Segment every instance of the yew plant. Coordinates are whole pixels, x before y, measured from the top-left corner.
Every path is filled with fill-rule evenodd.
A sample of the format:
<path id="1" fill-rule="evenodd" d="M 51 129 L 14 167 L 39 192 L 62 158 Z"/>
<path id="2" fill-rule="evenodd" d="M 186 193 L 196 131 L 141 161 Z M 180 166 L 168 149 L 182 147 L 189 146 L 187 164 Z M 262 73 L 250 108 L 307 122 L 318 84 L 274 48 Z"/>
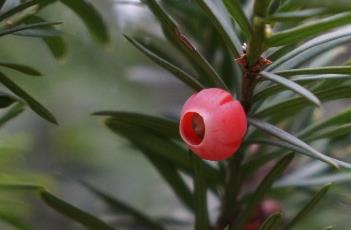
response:
<path id="1" fill-rule="evenodd" d="M 292 229 L 304 219 L 312 216 L 319 211 L 313 210 L 324 197 L 333 182 L 342 187 L 350 177 L 346 154 L 337 157 L 332 154 L 339 144 L 346 140 L 350 131 L 351 108 L 341 109 L 326 119 L 318 115 L 324 103 L 351 97 L 349 76 L 351 69 L 345 56 L 341 57 L 335 48 L 347 44 L 351 39 L 351 28 L 346 26 L 351 22 L 350 5 L 329 1 L 273 0 L 217 0 L 178 1 L 174 0 L 143 0 L 140 6 L 147 7 L 159 23 L 164 35 L 164 41 L 150 34 L 125 34 L 126 39 L 137 49 L 182 82 L 194 90 L 194 94 L 185 104 L 178 120 L 122 111 L 104 111 L 95 113 L 106 117 L 106 126 L 119 135 L 124 137 L 148 159 L 173 191 L 175 195 L 194 216 L 194 229 Z M 109 204 L 131 215 L 142 227 L 150 229 L 167 229 L 167 225 L 123 203 L 107 200 Z M 293 193 L 302 193 L 309 196 L 292 212 L 284 209 L 282 202 Z M 211 192 L 219 202 L 218 213 L 209 213 L 207 197 Z M 245 114 L 244 119 L 238 109 L 226 110 L 220 106 L 239 100 Z M 241 127 L 247 120 L 247 131 L 245 137 L 239 136 L 246 130 Z M 193 186 L 185 182 L 184 176 L 192 178 Z M 93 190 L 104 199 L 109 199 L 101 191 Z M 229 148 L 232 152 L 228 154 L 225 148 Z M 174 47 L 165 49 L 166 44 Z M 312 225 L 304 229 L 314 229 Z M 328 224 L 333 225 L 332 219 Z"/>
<path id="2" fill-rule="evenodd" d="M 113 132 L 127 139 L 154 167 L 169 186 L 178 200 L 194 216 L 194 223 L 185 223 L 181 220 L 164 221 L 149 215 L 148 210 L 139 210 L 103 190 L 83 181 L 78 181 L 113 211 L 113 217 L 118 217 L 121 213 L 130 217 L 131 229 L 138 225 L 142 229 L 244 229 L 333 229 L 334 222 L 332 218 L 324 220 L 325 227 L 313 222 L 304 228 L 300 224 L 322 211 L 314 207 L 327 199 L 332 203 L 340 202 L 340 194 L 348 189 L 347 184 L 351 177 L 346 149 L 351 126 L 351 108 L 342 108 L 328 117 L 319 115 L 326 102 L 339 104 L 338 100 L 351 98 L 350 62 L 344 52 L 351 37 L 351 6 L 348 2 L 321 0 L 192 0 L 142 0 L 138 6 L 147 8 L 158 21 L 164 35 L 162 39 L 149 33 L 126 34 L 125 38 L 138 50 L 193 90 L 194 94 L 184 105 L 182 112 L 178 111 L 176 119 L 122 111 L 99 111 L 95 115 L 106 117 L 105 124 Z M 58 23 L 47 22 L 36 16 L 37 11 L 57 1 L 28 0 L 0 14 L 1 29 L 0 36 L 10 35 L 35 36 L 42 38 L 57 58 L 64 54 L 65 48 L 57 30 L 52 27 Z M 90 229 L 121 229 L 114 221 L 106 220 L 78 208 L 54 195 L 39 185 L 0 184 L 1 188 L 35 191 L 45 203 L 60 213 Z M 14 94 L 0 94 L 0 107 L 4 108 L 16 103 L 22 107 L 10 107 L 9 113 L 0 122 L 6 121 L 18 113 L 25 103 L 46 120 L 56 123 L 54 116 L 9 78 L 0 72 L 0 82 Z M 60 0 L 78 14 L 96 39 L 103 43 L 108 41 L 108 34 L 100 16 L 89 3 L 82 0 Z M 0 62 L 0 67 L 12 68 L 30 75 L 39 75 L 38 71 L 23 65 Z M 15 218 L 3 214 L 0 218 L 21 229 L 29 229 Z M 293 210 L 289 210 L 284 202 L 297 194 L 302 194 L 303 199 L 295 204 Z M 209 207 L 208 199 L 210 193 L 218 203 L 218 207 Z M 337 191 L 325 196 L 333 183 Z M 17 14 L 16 21 L 5 21 Z M 331 207 L 324 204 L 323 211 Z M 25 11 L 33 6 L 35 11 Z"/>

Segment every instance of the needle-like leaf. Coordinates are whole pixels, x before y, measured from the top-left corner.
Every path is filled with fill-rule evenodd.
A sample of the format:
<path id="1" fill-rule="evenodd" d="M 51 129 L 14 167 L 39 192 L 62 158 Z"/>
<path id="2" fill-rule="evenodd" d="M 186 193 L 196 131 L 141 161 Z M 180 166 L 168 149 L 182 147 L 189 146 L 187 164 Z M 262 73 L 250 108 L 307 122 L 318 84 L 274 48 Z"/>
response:
<path id="1" fill-rule="evenodd" d="M 275 74 L 263 71 L 263 72 L 260 73 L 260 76 L 265 79 L 278 83 L 304 97 L 313 103 L 318 106 L 320 105 L 320 102 L 318 98 L 312 93 L 310 91 L 291 80 L 287 79 Z"/>
<path id="2" fill-rule="evenodd" d="M 250 124 L 259 129 L 279 139 L 304 150 L 310 152 L 315 158 L 325 162 L 337 168 L 339 167 L 338 163 L 332 160 L 327 156 L 323 154 L 316 150 L 312 147 L 296 137 L 277 127 L 270 124 L 266 122 L 251 118 L 248 119 L 249 124 Z"/>
<path id="3" fill-rule="evenodd" d="M 287 167 L 290 164 L 294 157 L 294 154 L 289 154 L 284 157 L 279 161 L 278 161 L 268 174 L 267 174 L 263 180 L 252 195 L 252 196 L 249 200 L 247 205 L 243 211 L 240 214 L 238 218 L 238 222 L 234 224 L 233 224 L 231 229 L 237 229 L 241 230 L 251 214 L 252 214 L 254 210 L 260 202 L 261 202 L 265 195 L 271 188 L 275 180 L 280 177 Z"/>
<path id="4" fill-rule="evenodd" d="M 270 47 L 285 45 L 300 41 L 309 37 L 325 31 L 345 25 L 351 22 L 351 13 L 347 12 L 348 13 L 342 13 L 322 19 L 309 23 L 290 29 L 283 31 L 278 32 L 271 36 L 267 41 L 267 45 Z"/>
<path id="5" fill-rule="evenodd" d="M 252 31 L 252 27 L 248 19 L 238 1 L 234 0 L 223 0 L 224 3 L 227 9 L 234 20 L 236 22 L 237 22 L 243 32 L 246 36 L 246 38 L 250 38 L 253 32 Z"/>
<path id="6" fill-rule="evenodd" d="M 0 73 L 0 82 L 15 94 L 19 97 L 23 99 L 28 104 L 30 108 L 40 116 L 46 120 L 52 122 L 52 123 L 57 124 L 57 120 L 56 119 L 49 110 L 48 110 L 38 102 L 15 83 L 2 73 Z"/>
<path id="7" fill-rule="evenodd" d="M 327 184 L 318 191 L 313 197 L 299 213 L 293 218 L 292 219 L 283 229 L 286 230 L 292 229 L 301 219 L 306 218 L 306 217 L 310 212 L 321 200 L 326 194 L 328 191 L 331 185 L 332 184 Z"/>
<path id="8" fill-rule="evenodd" d="M 200 6 L 206 13 L 213 24 L 220 34 L 224 42 L 225 42 L 231 53 L 233 53 L 235 57 L 239 57 L 241 52 L 241 43 L 239 39 L 234 30 L 232 25 L 226 16 L 227 16 L 225 11 L 220 9 L 219 6 L 221 6 L 221 2 L 219 0 L 217 4 L 212 0 L 196 0 L 197 2 Z"/>

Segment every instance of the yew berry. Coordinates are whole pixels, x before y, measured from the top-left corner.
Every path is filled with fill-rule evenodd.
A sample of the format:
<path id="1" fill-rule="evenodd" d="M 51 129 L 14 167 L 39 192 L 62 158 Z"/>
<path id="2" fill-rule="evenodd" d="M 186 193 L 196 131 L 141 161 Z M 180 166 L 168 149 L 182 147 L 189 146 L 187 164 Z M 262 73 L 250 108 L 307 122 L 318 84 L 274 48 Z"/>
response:
<path id="1" fill-rule="evenodd" d="M 247 122 L 244 110 L 239 101 L 233 99 L 230 93 L 224 90 L 216 88 L 209 88 L 194 94 L 186 101 L 182 108 L 180 120 L 180 135 L 189 148 L 196 154 L 203 159 L 216 161 L 223 160 L 233 155 L 237 150 L 241 144 L 247 128 Z"/>

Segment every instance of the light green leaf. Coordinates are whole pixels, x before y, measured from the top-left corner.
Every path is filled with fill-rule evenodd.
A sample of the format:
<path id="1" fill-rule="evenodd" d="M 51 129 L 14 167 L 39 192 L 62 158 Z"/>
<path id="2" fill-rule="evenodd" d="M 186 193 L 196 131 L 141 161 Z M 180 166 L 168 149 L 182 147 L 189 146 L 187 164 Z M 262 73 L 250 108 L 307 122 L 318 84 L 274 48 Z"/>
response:
<path id="1" fill-rule="evenodd" d="M 181 31 L 171 17 L 164 11 L 156 0 L 149 0 L 145 2 L 153 13 L 158 19 L 162 25 L 162 27 L 166 36 L 184 55 L 193 65 L 203 79 L 211 85 L 209 86 L 214 86 L 222 88 L 227 89 L 227 87 L 221 78 L 214 69 L 208 62 L 191 43 Z"/>
<path id="2" fill-rule="evenodd" d="M 276 146 L 282 148 L 287 149 L 294 152 L 303 154 L 309 157 L 319 160 L 319 158 L 316 158 L 316 156 L 310 152 L 303 149 L 298 146 L 282 141 L 272 140 L 253 140 L 250 142 L 255 143 L 264 144 Z M 326 155 L 324 157 L 336 163 L 341 167 L 343 167 L 347 169 L 351 169 L 351 164 L 340 160 L 335 159 Z M 283 154 L 285 152 L 277 151 L 276 152 L 272 152 L 267 155 L 267 161 L 273 158 L 279 154 Z M 320 161 L 323 162 L 325 161 Z"/>
<path id="3" fill-rule="evenodd" d="M 337 114 L 330 117 L 324 120 L 317 122 L 313 123 L 309 126 L 304 129 L 298 133 L 298 136 L 303 137 L 307 137 L 316 132 L 325 128 L 336 125 L 339 125 L 351 122 L 351 107 L 350 107 Z"/>
<path id="4" fill-rule="evenodd" d="M 319 132 L 309 136 L 304 139 L 307 141 L 313 141 L 325 138 L 332 139 L 333 139 L 350 134 L 351 130 L 351 123 L 347 123 L 349 124 L 344 124 L 339 126 L 326 129 L 327 130 L 319 131 Z"/>
<path id="5" fill-rule="evenodd" d="M 74 1 L 70 0 L 60 0 L 61 2 L 73 11 L 81 18 L 91 34 L 98 42 L 104 43 L 108 43 L 110 39 L 107 27 L 102 17 L 101 16 L 91 3 L 85 0 Z"/>
<path id="6" fill-rule="evenodd" d="M 271 189 L 272 185 L 277 178 L 279 178 L 286 169 L 293 159 L 294 158 L 294 154 L 289 154 L 284 157 L 275 164 L 275 165 L 259 185 L 250 198 L 247 205 L 243 211 L 239 215 L 237 224 L 233 225 L 231 229 L 236 229 L 241 230 L 246 222 L 253 212 L 254 210 L 257 206 L 262 200 L 267 192 Z"/>
<path id="7" fill-rule="evenodd" d="M 333 183 L 333 184 L 350 182 L 351 180 L 351 173 L 337 173 L 328 175 L 328 174 L 324 175 L 305 178 L 289 179 L 282 178 L 281 180 L 277 181 L 274 185 L 275 188 L 295 187 L 299 187 L 314 186 L 323 185 L 329 183 Z"/>
<path id="8" fill-rule="evenodd" d="M 42 37 L 42 39 L 51 52 L 55 58 L 59 59 L 64 57 L 66 55 L 67 51 L 66 43 L 65 42 L 62 37 L 58 36 L 54 36 L 56 37 Z M 28 24 L 36 23 L 45 22 L 45 20 L 37 16 L 31 16 L 25 19 L 27 20 L 23 21 Z M 54 29 L 54 27 L 50 26 L 52 27 L 49 26 L 49 29 Z"/>
<path id="9" fill-rule="evenodd" d="M 150 217 L 136 209 L 125 203 L 121 201 L 116 198 L 109 195 L 89 184 L 84 182 L 82 182 L 83 185 L 96 196 L 99 198 L 104 202 L 114 211 L 120 213 L 127 214 L 134 218 L 135 221 L 139 223 L 144 227 L 148 229 L 163 230 L 164 228 L 158 223 Z"/>
<path id="10" fill-rule="evenodd" d="M 0 66 L 2 66 L 15 70 L 19 72 L 33 76 L 42 76 L 42 74 L 40 72 L 33 68 L 29 66 L 18 64 L 14 63 L 0 62 Z"/>
<path id="11" fill-rule="evenodd" d="M 328 66 L 324 67 L 315 67 L 299 69 L 292 69 L 283 71 L 279 71 L 274 74 L 276 74 L 287 77 L 298 75 L 302 75 L 321 74 L 351 74 L 351 66 Z"/>
<path id="12" fill-rule="evenodd" d="M 346 43 L 351 40 L 351 32 L 349 27 L 342 29 L 319 36 L 297 47 L 286 54 L 282 56 L 276 60 L 272 59 L 273 63 L 266 68 L 266 71 L 276 70 L 279 67 L 283 65 L 286 69 L 290 69 L 298 64 L 303 63 L 304 60 L 310 60 L 313 56 L 317 55 L 321 52 L 328 50 L 342 44 Z M 285 65 L 290 62 L 294 62 L 294 65 Z M 290 47 L 285 45 L 282 49 L 285 47 Z"/>
<path id="13" fill-rule="evenodd" d="M 260 76 L 265 79 L 278 83 L 304 97 L 313 103 L 318 106 L 320 105 L 320 101 L 319 100 L 315 95 L 305 88 L 299 85 L 293 81 L 283 78 L 278 75 L 271 73 L 269 73 L 264 71 L 260 73 Z"/>
<path id="14" fill-rule="evenodd" d="M 230 20 L 228 20 L 226 16 L 226 12 L 220 8 L 221 4 L 219 0 L 217 4 L 212 0 L 196 0 L 196 1 L 205 12 L 219 33 L 226 44 L 228 48 L 235 57 L 239 57 L 241 52 L 241 43 L 235 32 L 231 23 Z"/>
<path id="15" fill-rule="evenodd" d="M 331 83 L 335 83 L 336 80 L 346 80 L 351 79 L 351 75 L 338 75 L 329 74 L 325 75 L 307 76 L 299 76 L 290 78 L 289 80 L 296 82 L 303 86 L 315 81 L 317 83 L 323 80 L 326 85 L 331 85 Z M 255 93 L 252 100 L 256 102 L 264 100 L 269 97 L 272 96 L 276 95 L 281 92 L 287 89 L 282 86 L 283 85 L 271 85 Z"/>
<path id="16" fill-rule="evenodd" d="M 312 105 L 310 102 L 305 100 L 304 98 L 299 97 L 285 100 L 269 106 L 262 109 L 254 115 L 261 118 L 268 117 L 276 122 L 280 121 L 294 115 L 303 109 L 301 108 L 305 108 Z M 317 91 L 313 93 L 323 102 L 329 101 L 346 98 L 351 98 L 351 86 L 347 85 L 343 85 Z"/>
<path id="17" fill-rule="evenodd" d="M 227 9 L 234 20 L 239 26 L 243 32 L 246 36 L 247 40 L 248 39 L 252 36 L 252 29 L 251 25 L 242 8 L 238 2 L 237 0 L 223 0 L 224 3 Z"/>
<path id="18" fill-rule="evenodd" d="M 323 154 L 316 150 L 312 147 L 296 137 L 277 127 L 270 124 L 266 122 L 251 118 L 248 119 L 249 124 L 250 124 L 259 129 L 281 140 L 297 147 L 303 149 L 308 152 L 312 155 L 317 159 L 324 162 L 329 164 L 334 167 L 338 168 L 339 166 L 335 161 L 330 159 L 331 158 Z"/>
<path id="19" fill-rule="evenodd" d="M 285 230 L 292 229 L 301 219 L 306 218 L 306 217 L 311 211 L 321 200 L 326 194 L 328 191 L 331 185 L 332 184 L 327 184 L 318 191 L 313 197 L 299 213 L 293 218 L 290 221 L 283 229 Z"/>
<path id="20" fill-rule="evenodd" d="M 55 124 L 57 124 L 57 122 L 56 118 L 52 115 L 50 111 L 49 111 L 38 102 L 15 83 L 7 77 L 4 74 L 0 73 L 0 82 L 6 87 L 19 97 L 23 99 L 28 104 L 30 108 L 40 116 L 46 120 L 51 122 Z"/>
<path id="21" fill-rule="evenodd" d="M 47 37 L 57 37 L 62 35 L 62 32 L 58 30 L 50 28 L 34 28 L 32 29 L 28 29 L 20 31 L 14 33 L 12 34 L 17 36 L 32 37 L 36 37 L 40 38 Z"/>
<path id="22" fill-rule="evenodd" d="M 267 40 L 268 47 L 285 45 L 300 41 L 314 35 L 345 25 L 351 22 L 351 13 L 347 13 L 342 13 L 322 19 L 309 23 L 290 29 L 283 31 L 278 32 L 274 34 Z"/>
<path id="23" fill-rule="evenodd" d="M 195 154 L 189 151 L 191 158 L 193 170 L 194 195 L 195 220 L 195 225 L 194 229 L 196 230 L 200 230 L 209 229 L 208 209 L 207 204 L 207 188 L 204 170 L 203 167 L 203 161 Z"/>
<path id="24" fill-rule="evenodd" d="M 273 213 L 266 219 L 262 225 L 261 225 L 259 230 L 272 230 L 276 229 L 278 224 L 282 221 L 282 217 L 281 213 Z"/>
<path id="25" fill-rule="evenodd" d="M 25 25 L 22 25 L 7 29 L 3 30 L 0 30 L 0 37 L 3 36 L 15 33 L 15 32 L 22 31 L 29 29 L 39 28 L 44 27 L 56 25 L 61 24 L 61 22 L 44 22 L 40 23 L 37 23 Z"/>
<path id="26" fill-rule="evenodd" d="M 279 12 L 269 16 L 268 21 L 290 22 L 294 20 L 300 21 L 305 19 L 322 15 L 326 12 L 325 11 L 323 8 L 316 8 L 314 9 L 303 9 L 298 11 L 284 12 Z"/>
<path id="27" fill-rule="evenodd" d="M 147 56 L 156 63 L 158 64 L 170 72 L 176 77 L 187 85 L 194 89 L 194 90 L 198 91 L 204 88 L 204 86 L 194 77 L 184 71 L 180 68 L 154 53 L 151 50 L 144 46 L 136 40 L 125 35 L 124 35 L 127 40 L 135 47 Z"/>

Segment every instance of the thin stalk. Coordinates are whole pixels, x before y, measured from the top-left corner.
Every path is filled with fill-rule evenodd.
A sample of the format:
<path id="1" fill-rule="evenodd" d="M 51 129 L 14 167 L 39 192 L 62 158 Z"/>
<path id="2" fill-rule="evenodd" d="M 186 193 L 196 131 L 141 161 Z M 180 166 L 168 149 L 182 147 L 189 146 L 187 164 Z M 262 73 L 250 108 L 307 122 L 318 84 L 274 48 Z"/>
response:
<path id="1" fill-rule="evenodd" d="M 190 151 L 189 150 L 193 168 L 193 172 L 194 192 L 194 196 L 195 218 L 195 230 L 208 230 L 209 228 L 209 224 L 207 204 L 207 189 L 204 170 L 203 167 L 203 161 L 195 154 Z"/>
<path id="2" fill-rule="evenodd" d="M 244 50 L 244 54 L 240 58 L 235 61 L 241 66 L 242 72 L 242 87 L 240 101 L 247 115 L 251 109 L 253 92 L 256 85 L 258 74 L 269 61 L 260 57 L 265 49 L 265 25 L 263 17 L 267 16 L 262 14 L 267 11 L 260 11 L 261 7 L 257 6 L 261 4 L 260 0 L 256 0 L 255 4 L 255 8 L 253 24 L 253 33 L 249 41 L 247 49 Z M 235 222 L 241 207 L 240 201 L 238 199 L 241 188 L 242 159 L 243 159 L 244 150 L 242 148 L 235 156 L 228 161 L 227 172 L 227 178 L 224 189 L 224 194 L 221 202 L 222 206 L 221 213 L 218 219 L 217 224 L 215 229 L 224 229 L 227 225 L 231 226 Z M 264 2 L 268 4 L 269 0 Z"/>

